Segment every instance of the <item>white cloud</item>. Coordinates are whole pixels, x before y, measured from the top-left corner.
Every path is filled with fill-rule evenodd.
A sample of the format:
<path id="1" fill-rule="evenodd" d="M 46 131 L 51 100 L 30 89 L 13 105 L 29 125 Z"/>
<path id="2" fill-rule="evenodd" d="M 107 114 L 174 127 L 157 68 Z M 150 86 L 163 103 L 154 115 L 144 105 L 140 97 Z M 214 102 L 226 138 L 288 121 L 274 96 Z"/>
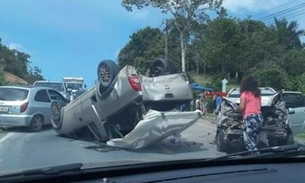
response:
<path id="1" fill-rule="evenodd" d="M 21 50 L 25 48 L 21 45 L 22 44 L 12 42 L 10 44 L 9 42 L 8 48 L 12 50 Z"/>

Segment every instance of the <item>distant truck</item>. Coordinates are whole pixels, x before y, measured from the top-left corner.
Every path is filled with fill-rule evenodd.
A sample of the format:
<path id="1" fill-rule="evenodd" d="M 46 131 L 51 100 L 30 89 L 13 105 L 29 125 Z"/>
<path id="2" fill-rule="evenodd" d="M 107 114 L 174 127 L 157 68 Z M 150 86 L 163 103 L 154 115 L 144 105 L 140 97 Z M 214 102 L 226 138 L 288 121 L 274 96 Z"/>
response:
<path id="1" fill-rule="evenodd" d="M 69 92 L 71 92 L 72 96 L 76 91 L 82 90 L 86 88 L 86 85 L 84 85 L 84 78 L 80 77 L 63 77 L 63 79 L 62 79 L 65 84 L 66 87 Z"/>

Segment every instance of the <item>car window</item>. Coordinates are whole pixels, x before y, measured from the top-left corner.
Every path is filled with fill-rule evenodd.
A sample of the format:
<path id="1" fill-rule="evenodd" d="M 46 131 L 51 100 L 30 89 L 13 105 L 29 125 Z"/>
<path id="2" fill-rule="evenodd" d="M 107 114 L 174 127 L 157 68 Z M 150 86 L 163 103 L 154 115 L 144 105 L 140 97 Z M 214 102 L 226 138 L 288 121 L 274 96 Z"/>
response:
<path id="1" fill-rule="evenodd" d="M 299 107 L 303 107 L 304 106 L 304 102 L 303 95 L 298 93 L 283 93 L 283 98 L 286 104 L 286 107 L 295 108 Z"/>
<path id="2" fill-rule="evenodd" d="M 14 88 L 0 88 L 0 100 L 11 101 L 20 101 L 24 100 L 28 97 L 29 91 L 28 89 Z"/>
<path id="3" fill-rule="evenodd" d="M 82 84 L 78 83 L 67 83 L 67 88 L 69 88 L 73 90 L 78 90 L 82 88 Z"/>
<path id="4" fill-rule="evenodd" d="M 48 90 L 48 92 L 50 96 L 51 99 L 54 100 L 61 100 L 65 101 L 64 97 L 59 93 L 53 90 Z"/>
<path id="5" fill-rule="evenodd" d="M 50 102 L 50 98 L 49 97 L 46 90 L 44 88 L 43 90 L 39 90 L 36 94 L 34 98 L 35 101 L 40 102 Z"/>
<path id="6" fill-rule="evenodd" d="M 65 91 L 65 89 L 64 84 L 60 83 L 52 82 L 38 82 L 34 84 L 34 86 L 47 87 L 51 88 L 57 91 L 61 92 Z"/>

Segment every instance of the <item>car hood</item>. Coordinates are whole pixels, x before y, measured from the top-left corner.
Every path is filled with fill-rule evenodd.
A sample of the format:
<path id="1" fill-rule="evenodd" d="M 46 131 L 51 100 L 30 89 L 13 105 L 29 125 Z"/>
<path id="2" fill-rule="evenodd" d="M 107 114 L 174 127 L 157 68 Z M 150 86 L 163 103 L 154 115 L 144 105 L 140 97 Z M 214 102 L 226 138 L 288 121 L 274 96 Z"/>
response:
<path id="1" fill-rule="evenodd" d="M 272 106 L 278 98 L 278 97 L 280 93 L 277 93 L 271 96 L 262 96 L 261 99 L 261 106 L 263 107 L 268 106 Z M 236 104 L 239 104 L 240 102 L 240 98 L 234 98 L 222 97 L 223 99 L 227 101 L 229 105 L 234 108 L 235 103 Z"/>

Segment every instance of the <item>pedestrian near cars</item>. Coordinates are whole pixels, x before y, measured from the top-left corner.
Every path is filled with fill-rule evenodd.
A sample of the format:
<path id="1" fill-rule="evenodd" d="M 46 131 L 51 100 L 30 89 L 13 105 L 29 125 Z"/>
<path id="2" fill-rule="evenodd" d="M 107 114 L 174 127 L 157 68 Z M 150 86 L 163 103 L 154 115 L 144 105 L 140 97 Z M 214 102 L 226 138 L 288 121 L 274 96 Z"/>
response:
<path id="1" fill-rule="evenodd" d="M 221 107 L 222 100 L 221 96 L 217 95 L 216 100 L 216 111 L 218 112 L 220 109 L 220 105 Z"/>
<path id="2" fill-rule="evenodd" d="M 206 92 L 202 92 L 201 98 L 200 99 L 201 109 L 204 115 L 206 114 L 207 101 L 206 98 Z"/>
<path id="3" fill-rule="evenodd" d="M 258 87 L 258 83 L 257 79 L 253 76 L 245 76 L 242 81 L 241 83 L 240 92 L 241 93 L 239 106 L 236 109 L 236 111 L 241 111 L 243 116 L 243 121 L 244 127 L 243 136 L 246 149 L 254 154 L 257 154 L 257 152 L 252 152 L 258 150 L 257 146 L 259 141 L 259 136 L 263 120 L 263 118 L 261 112 L 261 95 L 260 90 Z"/>

